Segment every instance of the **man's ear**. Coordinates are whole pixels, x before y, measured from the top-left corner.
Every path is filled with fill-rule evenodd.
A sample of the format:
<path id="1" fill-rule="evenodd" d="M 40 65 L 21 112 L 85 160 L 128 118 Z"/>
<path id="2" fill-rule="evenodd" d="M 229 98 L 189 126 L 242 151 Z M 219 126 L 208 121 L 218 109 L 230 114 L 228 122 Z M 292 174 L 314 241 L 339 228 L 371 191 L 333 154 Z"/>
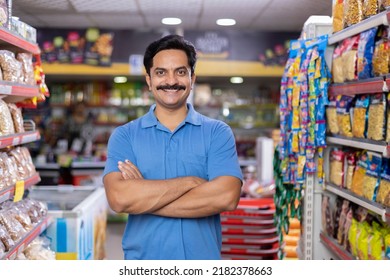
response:
<path id="1" fill-rule="evenodd" d="M 194 73 L 191 78 L 191 87 L 192 89 L 194 85 L 196 80 L 196 76 Z"/>
<path id="2" fill-rule="evenodd" d="M 147 73 L 145 78 L 146 80 L 146 82 L 150 91 L 152 90 L 151 85 L 151 79 L 149 75 Z"/>

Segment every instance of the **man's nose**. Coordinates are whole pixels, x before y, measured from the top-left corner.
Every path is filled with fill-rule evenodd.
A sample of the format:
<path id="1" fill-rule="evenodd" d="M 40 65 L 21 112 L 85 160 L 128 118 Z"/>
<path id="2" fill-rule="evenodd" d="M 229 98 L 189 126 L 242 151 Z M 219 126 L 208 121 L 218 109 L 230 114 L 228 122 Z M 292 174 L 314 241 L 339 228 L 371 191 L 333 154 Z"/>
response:
<path id="1" fill-rule="evenodd" d="M 166 77 L 166 83 L 172 85 L 177 83 L 177 77 L 175 73 L 173 72 L 169 72 L 167 76 Z"/>

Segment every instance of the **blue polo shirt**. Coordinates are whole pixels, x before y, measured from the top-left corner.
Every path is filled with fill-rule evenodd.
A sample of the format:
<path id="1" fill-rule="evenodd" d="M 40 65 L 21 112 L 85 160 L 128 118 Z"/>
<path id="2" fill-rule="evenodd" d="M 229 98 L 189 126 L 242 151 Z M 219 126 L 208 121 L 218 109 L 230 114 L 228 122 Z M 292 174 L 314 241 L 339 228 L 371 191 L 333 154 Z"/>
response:
<path id="1" fill-rule="evenodd" d="M 154 113 L 155 105 L 151 106 L 149 112 L 142 117 L 116 128 L 113 132 L 108 143 L 108 156 L 103 175 L 113 172 L 118 172 L 117 162 L 129 159 L 137 166 L 145 179 L 169 179 L 184 176 L 197 176 L 209 181 L 217 177 L 225 175 L 234 176 L 242 180 L 242 175 L 237 156 L 234 136 L 229 126 L 223 122 L 206 117 L 195 111 L 191 104 L 187 104 L 189 110 L 186 119 L 172 132 L 161 124 L 157 119 Z M 221 235 L 220 214 L 202 218 L 171 218 L 148 214 L 134 215 L 129 214 L 128 220 L 123 237 L 122 244 L 126 259 L 162 259 L 166 260 L 179 259 L 220 259 L 220 252 L 222 240 Z"/>

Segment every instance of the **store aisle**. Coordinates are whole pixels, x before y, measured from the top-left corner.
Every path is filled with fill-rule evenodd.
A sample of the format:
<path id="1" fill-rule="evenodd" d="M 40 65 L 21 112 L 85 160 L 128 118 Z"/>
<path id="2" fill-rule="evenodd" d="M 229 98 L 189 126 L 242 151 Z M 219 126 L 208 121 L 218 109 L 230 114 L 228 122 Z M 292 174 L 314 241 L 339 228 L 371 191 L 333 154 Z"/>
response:
<path id="1" fill-rule="evenodd" d="M 123 260 L 123 254 L 121 245 L 122 237 L 123 232 L 126 224 L 125 222 L 108 222 L 107 225 L 106 246 L 106 259 L 109 260 Z"/>

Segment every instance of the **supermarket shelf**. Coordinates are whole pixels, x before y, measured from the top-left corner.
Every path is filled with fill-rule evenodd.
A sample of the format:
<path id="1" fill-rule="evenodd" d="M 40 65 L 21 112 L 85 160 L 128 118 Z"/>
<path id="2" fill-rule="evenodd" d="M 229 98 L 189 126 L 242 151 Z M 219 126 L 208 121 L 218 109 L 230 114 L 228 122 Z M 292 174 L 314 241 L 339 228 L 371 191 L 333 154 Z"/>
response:
<path id="1" fill-rule="evenodd" d="M 5 28 L 0 27 L 0 47 L 3 49 L 8 49 L 12 46 L 13 49 L 17 48 L 17 51 L 23 51 L 28 52 L 34 54 L 40 54 L 40 49 L 38 45 L 30 42 L 18 35 Z"/>
<path id="2" fill-rule="evenodd" d="M 243 159 L 239 160 L 239 162 L 240 166 L 244 167 L 252 165 L 255 166 L 257 166 L 257 160 L 255 159 Z"/>
<path id="3" fill-rule="evenodd" d="M 245 77 L 282 77 L 285 68 L 281 66 L 266 66 L 260 62 L 242 61 L 202 60 L 200 58 L 197 63 L 197 77 L 221 77 L 239 75 Z M 118 75 L 133 76 L 143 79 L 144 75 L 130 75 L 131 69 L 128 63 L 114 63 L 108 67 L 102 67 L 79 64 L 77 64 L 43 63 L 42 67 L 47 76 L 76 76 L 80 77 L 97 76 L 114 76 Z"/>
<path id="4" fill-rule="evenodd" d="M 323 244 L 332 252 L 341 259 L 344 260 L 355 260 L 356 258 L 342 248 L 333 238 L 329 238 L 327 235 L 322 232 L 320 234 L 320 239 Z"/>
<path id="5" fill-rule="evenodd" d="M 59 164 L 55 163 L 41 163 L 35 162 L 34 164 L 36 169 L 53 170 L 59 170 L 60 167 Z"/>
<path id="6" fill-rule="evenodd" d="M 382 77 L 378 77 L 355 81 L 330 85 L 329 90 L 329 95 L 348 95 L 353 96 L 357 94 L 366 94 L 371 93 L 386 92 L 389 87 L 390 89 L 390 76 L 388 75 Z"/>
<path id="7" fill-rule="evenodd" d="M 86 169 L 94 168 L 98 168 L 103 169 L 105 166 L 105 162 L 101 161 L 103 162 L 73 162 L 71 166 L 73 167 L 71 168 L 88 168 Z"/>
<path id="8" fill-rule="evenodd" d="M 37 224 L 32 230 L 28 232 L 26 236 L 19 241 L 12 249 L 3 256 L 3 260 L 14 260 L 18 254 L 22 253 L 29 244 L 45 230 L 46 230 L 49 225 L 51 224 L 52 220 L 51 216 L 47 216 L 44 220 Z"/>
<path id="9" fill-rule="evenodd" d="M 334 144 L 346 146 L 361 149 L 367 150 L 379 153 L 385 157 L 388 157 L 390 154 L 390 147 L 387 142 L 383 141 L 376 141 L 367 139 L 359 138 L 352 138 L 341 136 L 327 136 L 326 140 L 328 144 Z"/>
<path id="10" fill-rule="evenodd" d="M 382 220 L 382 221 L 390 223 L 390 208 L 386 208 L 386 207 L 378 203 L 369 200 L 363 197 L 357 195 L 350 191 L 346 189 L 335 186 L 333 184 L 327 183 L 325 185 L 325 190 L 332 193 L 344 198 L 354 203 L 363 207 L 380 216 Z"/>
<path id="11" fill-rule="evenodd" d="M 0 190 L 0 203 L 13 198 L 15 193 L 15 185 L 9 187 L 4 188 L 6 189 Z M 24 180 L 24 190 L 31 188 L 31 187 L 39 182 L 40 182 L 41 179 L 38 173 L 36 173 L 36 174 Z"/>
<path id="12" fill-rule="evenodd" d="M 40 135 L 39 131 L 29 131 L 31 132 L 27 132 L 9 135 L 4 136 L 0 136 L 0 149 L 3 148 L 10 146 L 14 146 L 28 143 L 33 142 L 39 140 L 41 136 Z"/>
<path id="13" fill-rule="evenodd" d="M 102 169 L 105 167 L 105 163 L 104 161 L 96 162 L 90 162 L 86 161 L 84 162 L 72 162 L 71 167 L 71 168 L 80 169 Z M 58 170 L 60 167 L 60 165 L 56 163 L 40 163 L 36 162 L 34 166 L 38 169 L 51 170 Z"/>
<path id="14" fill-rule="evenodd" d="M 14 103 L 20 101 L 21 101 L 27 98 L 37 97 L 41 95 L 40 94 L 38 86 L 33 86 L 5 81 L 0 81 L 0 97 L 3 96 L 5 101 Z"/>
<path id="15" fill-rule="evenodd" d="M 366 19 L 356 24 L 336 33 L 329 37 L 328 42 L 329 45 L 331 45 L 339 42 L 345 39 L 358 34 L 367 30 L 371 28 L 376 27 L 383 24 L 384 25 L 389 25 L 390 9 L 387 9 L 387 10 L 380 13 L 376 15 Z"/>

